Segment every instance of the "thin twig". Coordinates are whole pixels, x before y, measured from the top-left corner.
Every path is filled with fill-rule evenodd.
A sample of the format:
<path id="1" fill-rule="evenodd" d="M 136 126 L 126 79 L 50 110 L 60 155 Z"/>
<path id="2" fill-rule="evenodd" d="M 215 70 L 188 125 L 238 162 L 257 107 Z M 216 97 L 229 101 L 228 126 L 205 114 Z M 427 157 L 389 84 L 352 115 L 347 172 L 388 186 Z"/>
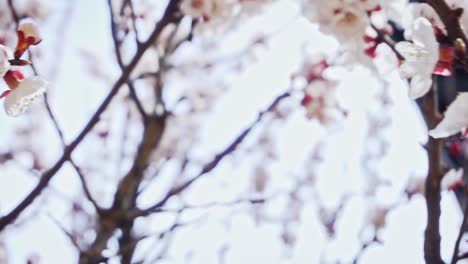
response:
<path id="1" fill-rule="evenodd" d="M 354 264 L 358 264 L 359 262 L 359 260 L 364 252 L 365 252 L 368 247 L 374 244 L 382 244 L 382 243 L 377 237 L 377 235 L 374 235 L 373 239 L 361 245 L 361 247 L 354 259 L 352 263 Z"/>
<path id="2" fill-rule="evenodd" d="M 130 8 L 131 14 L 132 23 L 135 35 L 135 40 L 138 47 L 141 44 L 139 34 L 140 36 L 137 26 L 137 22 L 136 24 L 137 19 L 134 7 L 133 2 L 132 0 L 128 0 L 128 4 Z"/>
<path id="3" fill-rule="evenodd" d="M 20 19 L 19 15 L 17 13 L 13 3 L 13 0 L 8 0 L 8 4 L 10 12 L 11 15 L 16 24 L 18 24 Z"/>
<path id="4" fill-rule="evenodd" d="M 110 16 L 111 32 L 112 38 L 114 45 L 114 49 L 118 65 L 122 71 L 126 68 L 125 67 L 122 56 L 120 48 L 122 41 L 118 38 L 118 34 L 116 25 L 115 20 L 115 16 L 113 11 L 112 0 L 108 0 L 108 5 Z M 129 89 L 130 98 L 132 99 L 136 106 L 138 111 L 144 119 L 148 117 L 139 99 L 138 98 L 134 84 L 130 80 L 126 80 L 126 83 Z"/>
<path id="5" fill-rule="evenodd" d="M 460 229 L 459 232 L 454 248 L 452 257 L 451 264 L 455 264 L 460 259 L 458 255 L 459 253 L 460 244 L 463 236 L 465 232 L 466 223 L 468 219 L 468 206 L 466 205 L 464 210 L 464 214 L 462 222 L 460 225 Z"/>
<path id="6" fill-rule="evenodd" d="M 90 190 L 86 181 L 86 179 L 81 169 L 76 164 L 72 159 L 70 159 L 70 163 L 73 167 L 77 173 L 77 174 L 79 177 L 82 187 L 83 190 L 86 197 L 92 204 L 98 213 L 101 213 L 103 210 L 103 208 L 99 206 L 99 205 L 95 199 L 93 198 Z"/>
<path id="7" fill-rule="evenodd" d="M 211 171 L 227 156 L 236 150 L 237 148 L 244 140 L 250 133 L 253 129 L 261 120 L 264 115 L 269 112 L 273 110 L 282 100 L 290 96 L 290 92 L 285 92 L 279 96 L 263 111 L 259 113 L 257 117 L 240 135 L 236 137 L 228 147 L 221 152 L 216 155 L 211 161 L 205 164 L 201 170 L 196 176 L 189 180 L 177 186 L 170 190 L 162 200 L 154 205 L 146 209 L 141 210 L 135 214 L 138 216 L 144 216 L 152 213 L 159 210 L 171 197 L 180 193 L 189 187 L 200 178 Z"/>
<path id="8" fill-rule="evenodd" d="M 48 214 L 49 217 L 56 226 L 68 237 L 70 241 L 78 251 L 80 251 L 80 247 L 76 239 L 71 233 L 67 231 L 65 227 L 61 224 L 59 220 L 54 217 L 50 214 Z"/>
<path id="9" fill-rule="evenodd" d="M 464 30 L 460 22 L 461 15 L 462 15 L 464 10 L 461 8 L 452 9 L 447 3 L 446 1 L 442 0 L 425 0 L 425 2 L 431 6 L 436 12 L 439 16 L 445 26 L 445 30 L 447 31 L 447 35 L 449 39 L 453 42 L 458 38 L 462 39 L 465 44 L 468 44 L 468 39 Z"/>
<path id="10" fill-rule="evenodd" d="M 49 117 L 52 122 L 53 126 L 56 131 L 64 148 L 66 144 L 63 131 L 61 129 L 57 119 L 52 110 L 50 104 L 47 93 L 43 97 L 44 99 L 44 104 L 46 108 L 46 111 Z M 102 211 L 101 210 L 96 201 L 93 199 L 85 181 L 85 178 L 80 169 L 73 160 L 70 155 L 69 161 L 78 174 L 81 181 L 82 186 L 86 196 L 93 205 L 98 212 Z M 19 17 L 12 2 L 13 1 L 9 1 L 9 7 L 12 14 L 14 14 L 16 24 L 18 25 L 19 21 L 17 18 Z M 32 55 L 28 49 L 29 58 L 30 63 L 31 62 L 30 66 L 32 70 L 35 75 L 39 75 L 38 71 L 34 65 Z"/>
<path id="11" fill-rule="evenodd" d="M 371 26 L 377 34 L 377 39 L 386 44 L 390 47 L 390 48 L 395 54 L 398 58 L 400 60 L 404 60 L 404 58 L 402 54 L 395 48 L 395 43 L 389 36 L 385 34 L 379 29 L 375 26 L 371 24 Z"/>
<path id="12" fill-rule="evenodd" d="M 252 198 L 248 199 L 238 199 L 233 201 L 225 202 L 212 202 L 204 204 L 196 205 L 185 205 L 179 208 L 166 208 L 162 207 L 157 209 L 158 210 L 153 213 L 159 212 L 157 213 L 180 213 L 184 211 L 193 210 L 202 210 L 211 208 L 216 207 L 229 207 L 241 204 L 262 204 L 266 202 L 269 198 Z"/>

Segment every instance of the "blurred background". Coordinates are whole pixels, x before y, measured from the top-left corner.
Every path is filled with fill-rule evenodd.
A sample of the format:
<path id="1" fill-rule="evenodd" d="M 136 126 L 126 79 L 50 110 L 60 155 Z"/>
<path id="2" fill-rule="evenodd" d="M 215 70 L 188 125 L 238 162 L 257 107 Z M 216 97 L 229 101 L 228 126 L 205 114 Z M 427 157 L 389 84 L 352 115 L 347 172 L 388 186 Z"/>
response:
<path id="1" fill-rule="evenodd" d="M 131 249 L 131 263 L 422 263 L 426 210 L 421 188 L 427 173 L 427 157 L 423 146 L 427 140 L 427 130 L 416 103 L 407 97 L 408 82 L 401 79 L 397 69 L 385 69 L 390 48 L 379 46 L 377 51 L 386 77 L 382 79 L 366 67 L 329 67 L 324 74 L 336 84 L 333 96 L 337 106 L 327 118 L 311 118 L 303 104 L 304 79 L 299 78 L 308 62 L 327 57 L 329 65 L 342 59 L 339 42 L 322 33 L 302 16 L 301 5 L 294 0 L 254 1 L 235 17 L 210 21 L 209 25 L 200 25 L 186 17 L 172 21 L 151 44 L 97 123 L 72 154 L 73 164 L 66 162 L 37 200 L 0 234 L 0 263 L 78 263 L 96 245 L 101 233 L 111 228 L 110 234 L 102 245 L 102 263 L 125 263 L 123 256 Z M 57 126 L 66 145 L 77 137 L 125 70 L 164 14 L 168 1 L 109 1 L 92 1 L 0 0 L 0 33 L 5 46 L 15 47 L 16 25 L 11 12 L 11 1 L 19 17 L 32 17 L 40 27 L 43 41 L 31 49 L 30 56 L 37 73 L 50 81 L 46 99 L 57 125 L 51 119 L 44 100 L 40 99 L 25 114 L 13 119 L 0 112 L 0 213 L 7 214 L 36 186 L 42 172 L 52 167 L 64 150 Z M 116 223 L 110 210 L 100 212 L 83 191 L 83 181 L 99 208 L 116 208 L 116 193 L 127 183 L 121 181 L 133 171 L 142 146 L 152 137 L 158 140 L 144 164 L 132 207 L 125 210 L 153 208 L 124 227 L 109 227 Z M 462 215 L 454 192 L 442 191 L 441 210 L 442 257 L 447 260 L 451 257 Z M 148 125 L 141 111 L 164 121 L 162 136 L 145 130 Z M 32 70 L 25 66 L 25 75 L 33 75 Z M 119 55 L 125 67 L 119 67 Z M 171 192 L 184 185 L 180 192 Z"/>

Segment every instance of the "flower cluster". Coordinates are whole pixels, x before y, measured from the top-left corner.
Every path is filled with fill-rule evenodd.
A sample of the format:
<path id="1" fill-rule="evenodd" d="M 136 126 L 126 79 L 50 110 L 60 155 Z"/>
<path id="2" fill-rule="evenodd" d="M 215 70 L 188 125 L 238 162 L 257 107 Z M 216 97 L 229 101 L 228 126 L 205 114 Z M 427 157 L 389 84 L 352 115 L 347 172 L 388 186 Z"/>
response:
<path id="1" fill-rule="evenodd" d="M 448 38 L 446 29 L 440 18 L 431 6 L 427 4 L 417 4 L 413 3 L 408 5 L 406 17 L 402 24 L 405 29 L 404 35 L 407 41 L 401 41 L 395 45 L 396 50 L 402 55 L 404 59 L 401 63 L 400 70 L 403 77 L 410 79 L 409 96 L 414 99 L 424 96 L 430 89 L 432 85 L 432 75 L 451 76 L 453 71 L 452 67 L 456 58 L 461 59 L 465 57 L 466 44 L 460 39 L 452 40 Z M 447 137 L 460 132 L 464 132 L 468 126 L 468 93 L 461 93 L 449 107 L 445 113 L 444 119 L 433 129 L 428 133 L 433 137 L 438 138 Z M 465 4 L 459 1 L 447 1 L 452 8 L 463 8 Z M 461 18 L 462 26 L 466 26 L 467 16 Z"/>
<path id="2" fill-rule="evenodd" d="M 405 60 L 402 63 L 400 69 L 403 76 L 407 78 L 411 78 L 410 85 L 409 96 L 414 99 L 421 97 L 428 92 L 432 84 L 432 74 L 439 59 L 439 45 L 435 36 L 432 24 L 425 18 L 421 17 L 416 19 L 411 29 L 406 31 L 408 38 L 412 41 L 404 41 L 397 43 L 395 48 L 402 54 Z"/>
<path id="3" fill-rule="evenodd" d="M 184 14 L 200 21 L 197 28 L 202 28 L 206 31 L 214 31 L 231 27 L 243 20 L 243 16 L 249 16 L 260 11 L 265 4 L 272 2 L 272 0 L 183 0 L 180 7 Z"/>
<path id="4" fill-rule="evenodd" d="M 327 124 L 337 119 L 338 115 L 342 115 L 342 111 L 339 109 L 336 97 L 336 82 L 324 76 L 324 71 L 330 66 L 325 59 L 315 62 L 306 62 L 303 67 L 301 76 L 306 80 L 307 84 L 304 90 L 304 95 L 300 104 L 305 108 L 307 118 L 312 119 L 316 118 L 321 124 Z"/>
<path id="5" fill-rule="evenodd" d="M 367 0 L 363 1 L 359 0 L 331 0 L 327 1 L 313 0 L 303 0 L 303 6 L 304 14 L 310 21 L 318 24 L 321 31 L 326 34 L 330 34 L 336 37 L 340 41 L 349 41 L 349 40 L 363 37 L 367 28 L 370 24 L 370 16 L 375 12 L 381 9 L 379 3 L 373 0 Z"/>
<path id="6" fill-rule="evenodd" d="M 10 89 L 1 94 L 0 98 L 5 98 L 4 105 L 5 110 L 8 115 L 13 117 L 25 112 L 34 99 L 44 94 L 49 83 L 41 77 L 36 76 L 25 78 L 21 71 L 14 66 L 24 66 L 30 64 L 29 61 L 21 59 L 21 56 L 28 50 L 30 46 L 39 44 L 42 40 L 37 26 L 35 22 L 29 19 L 24 20 L 20 21 L 17 33 L 18 37 L 18 41 L 14 52 L 7 46 L 0 45 L 0 75 L 3 79 Z"/>

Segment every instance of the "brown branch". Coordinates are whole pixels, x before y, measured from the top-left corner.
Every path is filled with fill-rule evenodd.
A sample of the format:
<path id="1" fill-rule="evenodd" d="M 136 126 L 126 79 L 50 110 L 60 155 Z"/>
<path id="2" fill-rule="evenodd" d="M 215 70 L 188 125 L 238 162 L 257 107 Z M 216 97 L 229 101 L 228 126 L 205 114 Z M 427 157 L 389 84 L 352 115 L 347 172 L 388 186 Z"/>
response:
<path id="1" fill-rule="evenodd" d="M 74 161 L 70 155 L 68 159 L 69 162 L 75 170 L 77 174 L 79 177 L 82 187 L 83 190 L 86 197 L 92 204 L 98 213 L 102 212 L 103 209 L 99 206 L 96 200 L 92 197 L 91 192 L 86 182 L 86 179 L 82 171 L 77 165 Z M 64 135 L 51 109 L 47 99 L 47 95 L 45 94 L 44 96 L 45 100 L 45 104 L 49 117 L 52 121 L 54 127 L 59 136 L 61 143 L 62 143 L 63 147 L 66 147 L 66 143 L 64 137 Z"/>
<path id="2" fill-rule="evenodd" d="M 264 197 L 266 198 L 261 198 L 241 199 L 237 199 L 232 201 L 224 202 L 212 202 L 204 204 L 198 205 L 185 205 L 179 208 L 165 208 L 161 207 L 159 208 L 155 211 L 153 213 L 159 212 L 164 213 L 179 213 L 190 210 L 200 210 L 212 208 L 217 207 L 229 207 L 241 204 L 249 204 L 253 205 L 258 204 L 262 204 L 266 202 L 270 197 Z"/>
<path id="3" fill-rule="evenodd" d="M 132 23 L 135 35 L 135 40 L 138 47 L 141 44 L 139 36 L 141 34 L 139 34 L 136 21 L 137 21 L 137 17 L 135 12 L 134 5 L 132 0 L 128 0 L 128 4 L 130 8 L 131 14 Z"/>
<path id="4" fill-rule="evenodd" d="M 8 5 L 10 12 L 11 15 L 16 24 L 18 24 L 20 19 L 19 15 L 17 13 L 13 3 L 13 0 L 8 0 Z"/>
<path id="5" fill-rule="evenodd" d="M 467 252 L 463 253 L 463 254 L 458 256 L 457 259 L 460 260 L 467 259 L 468 257 L 468 252 Z"/>
<path id="6" fill-rule="evenodd" d="M 133 80 L 136 80 L 148 78 L 156 78 L 158 76 L 158 72 L 144 72 L 140 74 Z"/>
<path id="7" fill-rule="evenodd" d="M 143 122 L 143 135 L 131 168 L 118 184 L 114 197 L 114 201 L 111 208 L 99 216 L 96 238 L 87 250 L 80 253 L 80 263 L 96 263 L 101 257 L 102 251 L 106 248 L 108 241 L 117 229 L 122 230 L 122 235 L 119 240 L 119 248 L 124 250 L 121 254 L 121 263 L 131 263 L 134 251 L 139 240 L 133 236 L 132 231 L 135 217 L 128 213 L 136 208 L 136 202 L 138 195 L 138 190 L 141 184 L 145 170 L 150 160 L 152 153 L 158 146 L 165 127 L 166 115 L 144 115 Z M 166 25 L 182 18 L 177 13 L 179 0 L 171 0 L 167 6 L 163 17 L 158 25 Z M 119 43 L 115 29 L 113 27 L 113 38 L 115 46 L 115 51 L 119 65 L 123 68 L 123 64 L 120 52 Z M 112 6 L 111 1 L 108 1 L 110 11 L 112 12 Z M 111 13 L 112 20 L 110 24 L 114 25 L 113 16 Z M 126 78 L 125 82 L 130 81 Z M 147 42 L 141 45 L 145 46 Z M 157 37 L 156 35 L 152 43 Z"/>
<path id="8" fill-rule="evenodd" d="M 123 179 L 119 185 L 114 198 L 114 203 L 110 211 L 118 211 L 123 214 L 130 209 L 135 207 L 139 188 L 143 179 L 143 175 L 152 152 L 158 145 L 165 126 L 165 115 L 160 118 L 156 116 L 149 116 L 144 109 L 138 97 L 132 80 L 127 80 L 127 85 L 129 89 L 130 97 L 134 102 L 143 119 L 144 127 L 143 138 L 141 142 L 133 165 L 131 169 Z M 121 254 L 121 263 L 130 263 L 139 240 L 132 235 L 134 218 L 122 220 L 122 223 L 118 223 L 114 224 L 115 228 L 121 228 L 122 234 L 118 241 Z M 113 10 L 112 1 L 108 0 L 108 7 L 110 15 L 110 20 L 112 37 L 116 59 L 121 71 L 125 68 L 122 57 L 121 46 L 122 41 L 118 36 L 118 30 L 116 26 Z M 133 5 L 131 0 L 127 0 L 122 4 L 121 11 L 128 4 L 131 8 L 133 24 L 135 28 L 135 38 L 138 47 L 140 44 L 136 27 L 136 18 L 134 12 Z M 99 257 L 103 249 L 104 243 L 99 243 L 92 246 L 89 250 L 95 252 Z M 113 232 L 112 228 L 101 234 L 101 241 L 105 242 Z"/>
<path id="9" fill-rule="evenodd" d="M 441 150 L 442 140 L 429 137 L 429 141 L 427 145 L 427 149 L 429 158 L 429 173 L 427 178 L 425 188 L 426 203 L 428 212 L 428 220 L 425 232 L 424 252 L 426 263 L 432 263 L 436 264 L 443 263 L 440 254 L 440 239 L 439 220 L 441 212 L 440 207 L 440 183 L 443 176 L 443 170 L 441 164 Z M 457 39 L 461 39 L 467 45 L 468 41 L 466 34 L 463 29 L 460 22 L 460 18 L 463 12 L 462 8 L 453 9 L 443 0 L 426 0 L 425 2 L 433 8 L 439 16 L 445 26 L 448 39 L 453 42 Z M 433 88 L 424 98 L 423 112 L 428 128 L 433 129 L 441 118 L 438 112 L 438 104 L 437 89 L 434 79 L 434 84 Z"/>
<path id="10" fill-rule="evenodd" d="M 121 52 L 120 47 L 122 41 L 118 37 L 118 30 L 116 26 L 114 14 L 112 4 L 112 0 L 108 0 L 108 5 L 110 16 L 111 32 L 112 38 L 114 45 L 114 49 L 118 65 L 122 71 L 126 68 L 123 61 Z M 127 80 L 126 83 L 129 89 L 130 98 L 132 99 L 139 112 L 143 118 L 148 117 L 139 99 L 138 98 L 134 84 L 129 80 Z M 139 46 L 141 44 L 137 41 Z"/>
<path id="11" fill-rule="evenodd" d="M 96 200 L 92 197 L 91 192 L 86 181 L 86 179 L 82 171 L 77 165 L 74 161 L 70 155 L 68 158 L 69 162 L 75 170 L 78 176 L 82 186 L 85 196 L 91 203 L 94 207 L 97 212 L 100 213 L 104 210 L 99 206 L 99 205 Z M 64 135 L 52 111 L 50 107 L 47 99 L 45 99 L 45 103 L 49 117 L 52 121 L 54 125 L 55 129 L 58 134 L 63 147 L 66 147 L 66 143 L 64 137 Z M 45 93 L 44 98 L 47 98 Z"/>
<path id="12" fill-rule="evenodd" d="M 439 16 L 445 26 L 447 33 L 449 39 L 453 42 L 458 38 L 462 39 L 465 44 L 468 44 L 468 40 L 466 34 L 463 29 L 460 22 L 460 18 L 464 10 L 461 8 L 452 9 L 446 2 L 445 0 L 426 0 L 425 2 L 431 6 L 436 12 Z"/>
<path id="13" fill-rule="evenodd" d="M 11 223 L 38 197 L 47 186 L 49 182 L 60 169 L 65 162 L 69 159 L 70 155 L 99 121 L 101 115 L 106 109 L 123 84 L 127 81 L 131 73 L 147 49 L 152 45 L 166 25 L 171 22 L 175 18 L 171 15 L 178 9 L 178 0 L 173 0 L 168 5 L 161 21 L 157 23 L 153 31 L 145 42 L 138 48 L 136 53 L 121 75 L 115 83 L 107 96 L 80 133 L 64 150 L 63 154 L 53 166 L 43 174 L 37 185 L 31 191 L 12 211 L 0 218 L 0 231 L 4 229 L 7 225 Z"/>
<path id="14" fill-rule="evenodd" d="M 203 219 L 203 216 L 189 221 L 180 222 L 181 214 L 179 213 L 173 223 L 170 227 L 163 231 L 152 234 L 146 235 L 140 238 L 140 240 L 150 238 L 156 236 L 156 240 L 154 242 L 152 246 L 150 246 L 143 256 L 143 259 L 134 262 L 134 264 L 152 263 L 156 263 L 160 261 L 165 258 L 171 242 L 171 238 L 176 230 L 184 227 L 198 223 L 199 221 Z M 161 249 L 155 257 L 151 259 L 148 259 L 151 253 L 153 253 L 155 248 L 163 242 L 165 242 Z M 166 241 L 161 241 L 164 239 Z"/>
<path id="15" fill-rule="evenodd" d="M 79 251 L 80 249 L 80 247 L 77 240 L 76 239 L 73 234 L 72 234 L 68 231 L 66 229 L 60 222 L 60 221 L 51 215 L 48 215 L 52 222 L 65 234 L 75 248 Z"/>
<path id="16" fill-rule="evenodd" d="M 79 178 L 81 184 L 86 198 L 91 202 L 97 212 L 97 213 L 101 213 L 104 209 L 101 207 L 99 205 L 95 199 L 93 198 L 90 190 L 86 181 L 86 179 L 81 169 L 76 164 L 72 159 L 68 160 L 75 170 Z"/>
<path id="17" fill-rule="evenodd" d="M 46 108 L 46 111 L 51 121 L 53 126 L 56 131 L 64 148 L 66 145 L 65 139 L 64 134 L 60 126 L 56 117 L 52 111 L 48 97 L 47 92 L 44 97 L 44 104 Z M 95 200 L 93 199 L 90 191 L 86 183 L 85 178 L 80 168 L 76 164 L 70 156 L 69 161 L 77 173 L 80 179 L 85 195 L 88 199 L 93 205 L 97 211 L 97 212 L 101 212 L 102 210 Z M 11 0 L 9 2 L 9 8 L 15 19 L 16 26 L 19 24 L 19 17 L 13 4 Z M 34 75 L 39 75 L 39 74 L 33 63 L 31 52 L 28 50 L 30 65 Z"/>
<path id="18" fill-rule="evenodd" d="M 425 185 L 425 192 L 427 212 L 427 223 L 425 232 L 424 247 L 424 252 L 426 263 L 433 264 L 438 264 L 443 263 L 440 254 L 440 235 L 439 222 L 441 211 L 440 205 L 441 195 L 441 186 L 440 186 L 443 175 L 443 170 L 441 164 L 441 149 L 442 143 L 441 139 L 436 139 L 432 137 L 429 137 L 427 148 L 429 163 L 429 170 Z M 423 97 L 423 102 L 422 111 L 427 125 L 429 129 L 433 129 L 440 121 L 441 117 L 438 111 L 438 101 L 436 80 L 434 77 L 432 89 Z"/>
<path id="19" fill-rule="evenodd" d="M 468 218 L 468 206 L 465 206 L 463 219 L 461 224 L 460 227 L 459 233 L 455 244 L 451 262 L 451 264 L 454 264 L 460 260 L 460 257 L 458 256 L 459 252 L 460 244 L 463 236 L 465 232 L 466 225 Z"/>
<path id="20" fill-rule="evenodd" d="M 119 242 L 121 248 L 126 247 L 134 243 L 134 239 L 131 235 L 131 231 L 133 226 L 134 217 L 130 216 L 127 212 L 136 207 L 137 190 L 143 178 L 143 173 L 150 159 L 152 152 L 157 146 L 164 130 L 165 121 L 165 117 L 151 117 L 145 120 L 143 137 L 140 144 L 132 167 L 119 184 L 116 192 L 114 196 L 114 201 L 112 207 L 103 214 L 101 214 L 98 223 L 98 228 L 97 237 L 89 248 L 80 254 L 80 263 L 95 263 L 97 259 L 101 258 L 101 253 L 107 245 L 107 241 L 111 238 L 116 229 L 122 229 L 123 235 Z M 133 254 L 133 250 L 127 250 L 126 255 L 122 256 L 122 263 L 130 263 Z"/>

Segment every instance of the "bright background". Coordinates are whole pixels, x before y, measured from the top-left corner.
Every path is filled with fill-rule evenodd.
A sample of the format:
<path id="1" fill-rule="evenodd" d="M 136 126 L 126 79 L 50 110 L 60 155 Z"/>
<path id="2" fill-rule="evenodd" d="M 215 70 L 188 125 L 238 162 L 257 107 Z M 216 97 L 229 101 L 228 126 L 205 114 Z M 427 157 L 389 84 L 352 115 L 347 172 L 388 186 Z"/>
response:
<path id="1" fill-rule="evenodd" d="M 314 120 L 307 120 L 303 110 L 291 100 L 283 106 L 292 112 L 287 121 L 260 126 L 235 153 L 221 162 L 218 168 L 201 179 L 184 194 L 183 199 L 192 205 L 233 201 L 242 197 L 252 197 L 252 181 L 257 167 L 267 168 L 268 185 L 261 197 L 272 197 L 265 206 L 242 204 L 189 210 L 180 217 L 187 225 L 177 229 L 171 237 L 166 258 L 161 263 L 351 263 L 366 236 L 366 208 L 372 203 L 397 206 L 388 214 L 386 226 L 378 234 L 384 244 L 373 244 L 362 255 L 359 263 L 423 263 L 423 234 L 426 220 L 425 201 L 419 194 L 407 200 L 404 191 L 408 177 L 425 177 L 428 163 L 422 145 L 427 139 L 424 125 L 415 104 L 406 97 L 406 83 L 400 79 L 397 70 L 388 74 L 391 85 L 386 88 L 393 104 L 381 110 L 374 97 L 385 88 L 366 69 L 358 68 L 340 75 L 339 98 L 349 112 L 347 118 L 340 124 L 324 127 Z M 191 156 L 196 160 L 206 161 L 229 143 L 278 95 L 290 87 L 290 78 L 302 63 L 304 52 L 334 54 L 340 46 L 334 40 L 321 34 L 301 16 L 297 6 L 293 1 L 279 0 L 261 16 L 245 23 L 232 32 L 223 35 L 214 49 L 207 49 L 203 39 L 182 47 L 179 56 L 181 61 L 187 58 L 197 60 L 228 57 L 228 61 L 213 74 L 198 74 L 196 69 L 188 69 L 196 74 L 170 81 L 169 88 L 200 86 L 221 91 L 212 108 L 202 119 L 188 119 L 181 138 L 188 134 L 198 139 Z M 49 94 L 51 105 L 68 142 L 79 132 L 100 103 L 119 74 L 113 53 L 106 1 L 81 0 L 49 2 L 47 19 L 40 21 L 45 41 L 32 53 L 37 53 L 36 67 L 51 83 Z M 67 164 L 61 170 L 38 202 L 21 217 L 19 226 L 8 229 L 2 236 L 11 263 L 23 263 L 32 255 L 40 255 L 40 263 L 73 263 L 78 254 L 55 221 L 68 229 L 76 219 L 72 219 L 70 199 L 83 200 L 81 187 L 76 174 Z M 125 128 L 125 112 L 116 102 L 110 108 L 98 128 L 110 128 L 111 136 L 105 145 L 100 145 L 98 137 L 90 135 L 73 156 L 80 166 L 91 167 L 89 179 L 93 194 L 102 205 L 110 204 L 116 181 L 128 164 L 118 162 L 119 141 Z M 43 109 L 42 102 L 30 109 L 30 114 L 13 120 L 0 111 L 0 147 L 4 149 L 26 145 L 38 152 L 44 168 L 48 168 L 61 155 L 61 145 Z M 27 153 L 21 153 L 13 161 L 1 165 L 0 184 L 0 212 L 5 213 L 15 206 L 38 180 L 26 169 L 33 162 Z M 453 193 L 443 192 L 441 208 L 442 257 L 446 260 L 450 259 L 461 219 L 461 213 Z M 147 206 L 162 196 L 172 182 L 179 163 L 169 163 L 143 194 L 140 205 Z M 389 143 L 385 157 L 375 160 L 367 160 L 365 155 L 375 147 L 368 137 L 371 113 L 379 120 L 390 117 L 390 127 L 381 129 L 381 140 Z M 159 214 L 137 221 L 136 232 L 143 234 L 157 233 L 170 227 L 174 220 L 174 214 Z M 349 197 L 336 223 L 336 237 L 329 238 L 320 220 L 320 207 L 336 208 L 344 197 Z M 146 257 L 149 262 L 167 243 L 151 236 L 143 242 L 135 258 Z M 369 167 L 375 168 L 381 178 L 388 182 L 371 197 L 363 196 Z M 290 195 L 298 181 L 305 178 L 309 169 L 316 172 L 315 184 L 298 189 L 296 194 L 304 202 L 292 203 Z M 274 144 L 269 145 L 278 156 L 273 160 L 266 160 L 256 142 L 263 133 L 268 134 Z M 270 36 L 265 45 L 258 45 L 244 53 L 258 32 Z M 19 127 L 31 125 L 36 129 L 33 137 L 24 138 L 17 135 Z M 321 147 L 324 159 L 315 166 L 310 160 L 311 153 Z M 285 229 L 295 238 L 295 243 L 289 246 L 282 241 Z M 243 70 L 233 73 L 228 64 L 239 59 Z M 130 128 L 130 141 L 138 142 L 139 126 Z M 155 17 L 160 13 L 161 4 L 155 4 Z M 115 245 L 110 244 L 107 254 L 112 255 Z M 179 201 L 171 201 L 168 206 L 177 207 Z M 296 219 L 284 221 L 296 213 Z M 231 59 L 230 54 L 244 54 Z"/>

